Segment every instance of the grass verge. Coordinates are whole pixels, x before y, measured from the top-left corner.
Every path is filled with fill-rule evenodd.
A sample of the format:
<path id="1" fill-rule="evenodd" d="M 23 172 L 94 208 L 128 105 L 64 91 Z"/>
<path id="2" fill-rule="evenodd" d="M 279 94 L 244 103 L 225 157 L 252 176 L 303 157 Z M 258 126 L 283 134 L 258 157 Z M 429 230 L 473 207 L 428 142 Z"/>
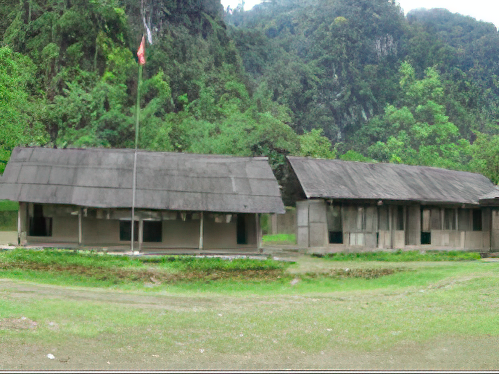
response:
<path id="1" fill-rule="evenodd" d="M 273 280 L 283 275 L 283 271 L 289 264 L 268 259 L 264 260 L 244 259 L 202 258 L 191 256 L 170 256 L 138 257 L 118 256 L 88 252 L 78 252 L 63 250 L 34 250 L 16 249 L 0 253 L 0 269 L 9 272 L 18 271 L 30 273 L 47 273 L 57 275 L 65 275 L 71 278 L 86 278 L 110 284 L 137 282 L 170 283 L 186 281 L 210 281 L 224 279 L 248 279 Z"/>
<path id="2" fill-rule="evenodd" d="M 322 255 L 317 255 L 317 257 L 323 257 L 326 259 L 334 261 L 373 261 L 396 262 L 430 261 L 463 261 L 478 260 L 481 258 L 479 253 L 472 252 L 452 251 L 405 251 L 399 250 L 395 252 L 375 252 L 353 253 L 338 253 Z"/>
<path id="3" fill-rule="evenodd" d="M 262 238 L 262 242 L 266 244 L 296 244 L 296 235 L 294 234 L 275 234 L 271 235 L 264 235 Z"/>
<path id="4" fill-rule="evenodd" d="M 172 285 L 181 290 L 209 289 L 213 291 L 232 292 L 242 291 L 259 293 L 284 292 L 293 287 L 302 293 L 314 288 L 314 282 L 320 288 L 328 288 L 341 286 L 341 281 L 350 279 L 358 282 L 357 287 L 361 286 L 362 282 L 392 275 L 407 270 L 400 267 L 384 267 L 340 268 L 317 272 L 305 271 L 298 274 L 287 271 L 294 263 L 271 260 L 210 258 L 190 256 L 167 256 L 139 257 L 117 256 L 86 251 L 76 252 L 65 250 L 35 250 L 17 249 L 0 252 L 0 268 L 3 277 L 63 285 L 75 285 L 100 287 L 140 288 L 145 287 L 159 290 Z"/>
<path id="5" fill-rule="evenodd" d="M 423 287 L 451 276 L 467 273 L 478 266 L 488 266 L 483 261 L 423 262 L 389 262 L 361 261 L 338 262 L 305 256 L 296 263 L 268 260 L 206 258 L 191 256 L 136 257 L 118 256 L 84 251 L 76 253 L 62 250 L 47 250 L 40 251 L 21 249 L 0 252 L 0 271 L 4 279 L 14 279 L 63 286 L 77 286 L 187 294 L 210 293 L 230 295 L 315 295 L 334 292 L 355 292 L 378 289 L 391 290 L 395 292 L 404 287 Z"/>

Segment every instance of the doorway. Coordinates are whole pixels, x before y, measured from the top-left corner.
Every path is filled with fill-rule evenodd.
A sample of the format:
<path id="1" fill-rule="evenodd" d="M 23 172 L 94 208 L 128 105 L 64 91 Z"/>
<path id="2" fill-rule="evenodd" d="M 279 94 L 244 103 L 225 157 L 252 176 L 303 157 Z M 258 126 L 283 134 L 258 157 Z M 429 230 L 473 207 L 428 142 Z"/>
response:
<path id="1" fill-rule="evenodd" d="M 431 245 L 431 209 L 429 208 L 421 208 L 421 245 Z"/>

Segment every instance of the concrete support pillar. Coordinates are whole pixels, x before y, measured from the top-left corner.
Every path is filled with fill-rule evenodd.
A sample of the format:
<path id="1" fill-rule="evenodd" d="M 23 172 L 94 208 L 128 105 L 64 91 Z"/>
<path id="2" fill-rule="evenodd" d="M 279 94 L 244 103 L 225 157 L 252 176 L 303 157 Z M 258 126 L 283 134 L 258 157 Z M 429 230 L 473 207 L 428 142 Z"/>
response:
<path id="1" fill-rule="evenodd" d="M 256 230 L 256 235 L 257 249 L 260 250 L 261 248 L 261 235 L 260 218 L 259 213 L 257 213 L 255 214 L 256 220 L 255 228 Z"/>
<path id="2" fill-rule="evenodd" d="M 78 211 L 78 246 L 80 247 L 82 244 L 82 208 L 79 208 Z"/>
<path id="3" fill-rule="evenodd" d="M 446 209 L 442 208 L 440 210 L 440 230 L 444 230 L 445 228 L 444 224 L 445 216 L 445 210 Z"/>
<path id="4" fill-rule="evenodd" d="M 390 241 L 390 246 L 388 247 L 392 248 L 394 247 L 393 245 L 395 238 L 394 239 L 393 221 L 393 208 L 390 204 L 388 208 L 389 210 L 389 223 Z"/>
<path id="5" fill-rule="evenodd" d="M 28 230 L 29 212 L 29 207 L 28 203 L 20 202 L 19 204 L 19 208 L 21 229 L 20 240 L 19 244 L 21 245 L 25 245 L 27 241 Z"/>
<path id="6" fill-rule="evenodd" d="M 200 225 L 199 229 L 200 233 L 199 240 L 199 250 L 203 250 L 204 242 L 204 216 L 203 212 L 200 212 Z"/>
<path id="7" fill-rule="evenodd" d="M 408 208 L 407 206 L 403 206 L 403 220 L 404 238 L 404 244 L 407 245 L 409 244 L 409 230 L 407 218 L 407 214 Z"/>
<path id="8" fill-rule="evenodd" d="M 142 250 L 143 238 L 143 221 L 142 217 L 139 217 L 139 224 L 138 241 L 138 248 L 139 254 Z"/>
<path id="9" fill-rule="evenodd" d="M 21 224 L 21 207 L 20 205 L 18 210 L 17 225 L 17 231 L 18 237 L 17 244 L 20 245 L 21 243 L 21 235 L 22 231 Z"/>

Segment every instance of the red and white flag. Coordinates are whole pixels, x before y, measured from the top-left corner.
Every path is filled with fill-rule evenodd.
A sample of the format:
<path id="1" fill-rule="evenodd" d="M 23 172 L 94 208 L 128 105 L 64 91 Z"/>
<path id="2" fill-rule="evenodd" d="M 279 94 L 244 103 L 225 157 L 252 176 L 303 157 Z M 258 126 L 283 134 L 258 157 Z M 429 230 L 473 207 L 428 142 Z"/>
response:
<path id="1" fill-rule="evenodd" d="M 140 66 L 141 65 L 145 65 L 146 62 L 145 57 L 145 38 L 143 35 L 137 54 Z"/>

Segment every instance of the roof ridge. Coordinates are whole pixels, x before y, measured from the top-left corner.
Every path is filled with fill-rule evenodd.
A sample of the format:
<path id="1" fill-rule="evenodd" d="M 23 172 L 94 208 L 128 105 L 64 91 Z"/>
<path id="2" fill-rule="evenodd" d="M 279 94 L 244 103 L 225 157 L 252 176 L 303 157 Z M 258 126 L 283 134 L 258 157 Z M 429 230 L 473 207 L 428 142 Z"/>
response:
<path id="1" fill-rule="evenodd" d="M 428 169 L 437 171 L 457 173 L 464 173 L 474 175 L 479 175 L 485 177 L 483 174 L 477 172 L 458 170 L 443 168 L 434 166 L 420 165 L 401 164 L 386 162 L 375 162 L 355 161 L 335 159 L 314 158 L 309 156 L 285 156 L 289 159 L 293 159 L 312 160 L 322 162 L 330 162 L 352 164 L 359 164 L 373 166 L 403 167 L 408 168 Z"/>

